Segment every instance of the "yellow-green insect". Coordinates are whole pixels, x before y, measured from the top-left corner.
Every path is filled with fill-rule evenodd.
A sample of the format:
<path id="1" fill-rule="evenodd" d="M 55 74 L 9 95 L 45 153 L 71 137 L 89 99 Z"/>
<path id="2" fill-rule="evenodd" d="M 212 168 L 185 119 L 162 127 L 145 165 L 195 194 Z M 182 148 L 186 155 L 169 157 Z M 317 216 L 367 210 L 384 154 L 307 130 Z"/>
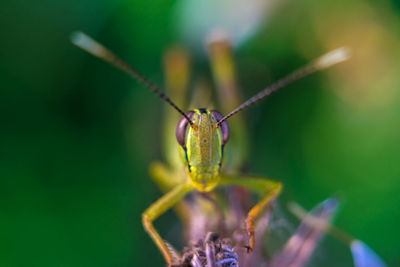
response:
<path id="1" fill-rule="evenodd" d="M 150 206 L 142 215 L 143 224 L 146 230 L 160 250 L 169 265 L 173 264 L 173 256 L 169 247 L 153 226 L 153 221 L 179 202 L 185 195 L 192 191 L 209 192 L 218 186 L 235 185 L 244 186 L 260 193 L 260 201 L 249 211 L 246 221 L 246 226 L 249 237 L 248 250 L 252 250 L 255 244 L 254 221 L 261 212 L 280 194 L 282 187 L 280 182 L 264 178 L 244 176 L 223 168 L 224 149 L 230 137 L 230 131 L 227 120 L 236 114 L 258 101 L 263 99 L 272 93 L 316 71 L 321 70 L 348 59 L 350 53 L 344 48 L 339 48 L 322 56 L 263 90 L 224 116 L 215 110 L 204 108 L 198 108 L 185 112 L 151 82 L 128 64 L 100 44 L 81 32 L 77 32 L 72 37 L 72 42 L 89 53 L 106 61 L 125 72 L 158 95 L 181 114 L 175 130 L 175 136 L 180 148 L 174 148 L 172 154 L 181 156 L 171 156 L 170 165 L 174 165 L 168 167 L 160 163 L 153 164 L 151 168 L 152 176 L 166 194 Z M 227 74 L 217 68 L 214 70 L 222 82 Z M 171 93 L 181 102 L 179 92 Z M 170 116 L 168 123 L 172 120 L 178 121 L 176 116 Z M 171 136 L 173 127 L 169 127 L 170 131 L 167 135 Z M 185 74 L 179 73 L 177 75 L 184 79 Z M 225 97 L 230 98 L 230 92 L 226 93 Z M 181 159 L 181 163 L 177 163 L 177 157 Z M 223 60 L 219 63 L 224 64 Z"/>

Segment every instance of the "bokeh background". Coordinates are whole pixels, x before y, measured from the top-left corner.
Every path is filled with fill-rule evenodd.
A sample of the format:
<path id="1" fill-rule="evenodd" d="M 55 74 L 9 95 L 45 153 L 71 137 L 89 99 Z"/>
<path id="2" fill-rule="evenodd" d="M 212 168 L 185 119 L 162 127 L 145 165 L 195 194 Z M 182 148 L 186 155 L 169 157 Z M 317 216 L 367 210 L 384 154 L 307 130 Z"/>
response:
<path id="1" fill-rule="evenodd" d="M 165 49 L 174 44 L 185 46 L 192 56 L 193 85 L 199 77 L 213 84 L 203 42 L 207 30 L 221 20 L 226 27 L 232 27 L 239 84 L 247 98 L 273 81 L 330 49 L 345 45 L 353 49 L 354 55 L 351 61 L 309 78 L 278 93 L 247 111 L 248 124 L 251 132 L 251 168 L 253 172 L 284 181 L 285 190 L 281 198 L 282 207 L 288 201 L 295 201 L 309 208 L 333 194 L 339 194 L 343 201 L 336 225 L 367 243 L 391 266 L 400 266 L 399 224 L 400 220 L 400 120 L 400 74 L 400 5 L 398 1 L 371 1 L 359 0 L 337 1 L 248 1 L 257 8 L 248 10 L 239 3 L 224 1 L 219 3 L 188 1 L 85 0 L 79 1 L 55 0 L 27 1 L 0 1 L 0 75 L 1 79 L 0 102 L 1 117 L 0 146 L 0 266 L 138 266 L 163 266 L 163 259 L 141 226 L 141 212 L 161 195 L 149 178 L 148 166 L 151 161 L 162 158 L 159 126 L 162 121 L 162 101 L 118 71 L 72 46 L 68 38 L 73 30 L 82 30 L 111 48 L 158 84 L 163 85 L 162 57 Z M 319 256 L 326 259 L 326 266 L 352 266 L 349 249 L 328 236 L 321 246 Z M 179 223 L 171 211 L 155 224 L 167 240 L 179 241 Z"/>

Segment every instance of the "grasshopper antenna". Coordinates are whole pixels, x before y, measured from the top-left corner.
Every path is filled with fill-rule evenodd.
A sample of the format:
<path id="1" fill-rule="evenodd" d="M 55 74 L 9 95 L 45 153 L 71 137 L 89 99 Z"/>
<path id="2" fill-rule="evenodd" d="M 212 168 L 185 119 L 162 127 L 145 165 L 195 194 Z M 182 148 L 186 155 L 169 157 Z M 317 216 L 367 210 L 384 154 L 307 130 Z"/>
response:
<path id="1" fill-rule="evenodd" d="M 75 45 L 89 53 L 109 63 L 115 67 L 121 70 L 155 93 L 162 99 L 164 100 L 175 109 L 183 116 L 184 116 L 192 127 L 193 123 L 189 117 L 163 92 L 153 83 L 149 80 L 143 75 L 126 62 L 102 45 L 84 33 L 79 31 L 76 31 L 71 36 L 71 42 Z"/>
<path id="2" fill-rule="evenodd" d="M 349 49 L 345 47 L 341 47 L 325 54 L 313 61 L 307 65 L 301 68 L 296 70 L 287 76 L 279 80 L 275 83 L 271 85 L 266 88 L 246 101 L 234 110 L 225 116 L 217 122 L 217 126 L 220 126 L 224 121 L 243 110 L 257 102 L 265 98 L 271 94 L 289 85 L 318 71 L 325 69 L 334 65 L 340 63 L 349 59 L 351 55 Z"/>

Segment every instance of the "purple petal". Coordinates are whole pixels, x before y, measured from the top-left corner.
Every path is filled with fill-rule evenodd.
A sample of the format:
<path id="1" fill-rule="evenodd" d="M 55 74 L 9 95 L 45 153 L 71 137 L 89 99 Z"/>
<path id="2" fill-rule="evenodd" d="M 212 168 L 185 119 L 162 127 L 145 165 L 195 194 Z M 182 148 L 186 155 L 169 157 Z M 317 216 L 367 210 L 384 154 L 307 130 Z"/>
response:
<path id="1" fill-rule="evenodd" d="M 354 266 L 357 267 L 385 267 L 387 266 L 379 256 L 369 247 L 366 244 L 359 240 L 356 240 L 351 243 L 351 249 L 353 256 L 354 262 Z"/>
<path id="2" fill-rule="evenodd" d="M 290 239 L 287 242 L 282 250 L 274 259 L 272 263 L 272 267 L 287 266 L 300 267 L 306 265 L 320 240 L 324 234 L 325 228 L 316 224 L 314 225 L 307 220 L 311 217 L 319 220 L 322 222 L 329 222 L 338 208 L 338 199 L 330 198 L 321 203 L 306 215 L 302 222 Z"/>

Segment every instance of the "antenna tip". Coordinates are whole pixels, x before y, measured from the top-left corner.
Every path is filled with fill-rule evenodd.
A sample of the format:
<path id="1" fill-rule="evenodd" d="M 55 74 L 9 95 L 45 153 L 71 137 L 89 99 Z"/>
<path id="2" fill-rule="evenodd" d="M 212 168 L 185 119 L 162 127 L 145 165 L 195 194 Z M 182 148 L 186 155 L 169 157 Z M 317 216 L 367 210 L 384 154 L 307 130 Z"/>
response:
<path id="1" fill-rule="evenodd" d="M 327 53 L 323 55 L 315 61 L 315 64 L 318 69 L 324 69 L 336 64 L 343 62 L 347 60 L 351 57 L 351 50 L 347 47 L 341 47 Z"/>
<path id="2" fill-rule="evenodd" d="M 87 37 L 83 32 L 79 31 L 75 31 L 71 33 L 70 38 L 71 42 L 76 45 L 79 46 L 81 45 L 79 45 L 85 37 Z"/>
<path id="3" fill-rule="evenodd" d="M 104 52 L 104 48 L 98 43 L 93 39 L 84 33 L 80 31 L 76 31 L 71 34 L 70 39 L 73 44 L 86 51 L 96 56 L 101 57 Z"/>

